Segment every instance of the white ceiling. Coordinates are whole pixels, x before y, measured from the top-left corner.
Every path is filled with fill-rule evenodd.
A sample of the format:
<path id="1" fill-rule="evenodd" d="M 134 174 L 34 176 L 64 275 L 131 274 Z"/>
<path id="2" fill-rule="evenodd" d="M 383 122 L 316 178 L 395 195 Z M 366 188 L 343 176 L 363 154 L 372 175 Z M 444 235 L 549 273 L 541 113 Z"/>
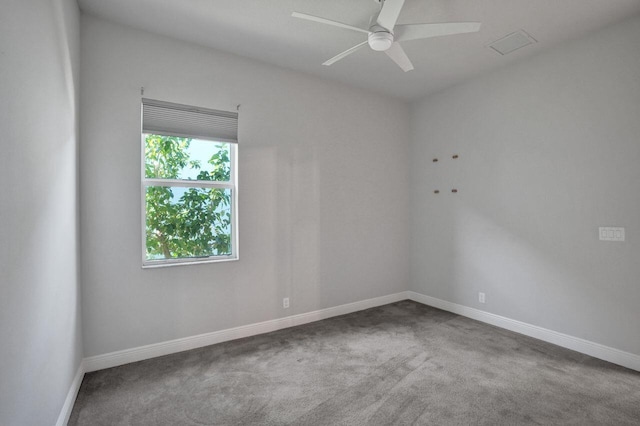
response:
<path id="1" fill-rule="evenodd" d="M 640 0 L 407 0 L 397 23 L 482 21 L 483 25 L 479 33 L 404 42 L 403 46 L 416 69 L 405 74 L 384 53 L 363 49 L 329 67 L 320 65 L 326 60 L 366 39 L 366 34 L 292 18 L 293 10 L 367 28 L 370 18 L 380 7 L 374 0 L 78 0 L 84 12 L 146 30 L 300 71 L 407 100 L 415 99 L 548 48 L 562 41 L 577 37 L 640 12 Z M 485 45 L 522 28 L 539 42 L 502 57 Z"/>

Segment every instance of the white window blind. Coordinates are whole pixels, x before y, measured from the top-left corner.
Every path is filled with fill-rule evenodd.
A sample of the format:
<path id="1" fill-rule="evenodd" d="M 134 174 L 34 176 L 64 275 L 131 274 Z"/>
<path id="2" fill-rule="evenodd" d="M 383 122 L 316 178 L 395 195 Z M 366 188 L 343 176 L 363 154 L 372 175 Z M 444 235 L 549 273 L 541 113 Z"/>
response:
<path id="1" fill-rule="evenodd" d="M 142 129 L 143 133 L 167 135 L 181 137 L 187 137 L 234 143 L 238 142 L 238 113 L 189 106 L 185 105 L 142 98 Z"/>

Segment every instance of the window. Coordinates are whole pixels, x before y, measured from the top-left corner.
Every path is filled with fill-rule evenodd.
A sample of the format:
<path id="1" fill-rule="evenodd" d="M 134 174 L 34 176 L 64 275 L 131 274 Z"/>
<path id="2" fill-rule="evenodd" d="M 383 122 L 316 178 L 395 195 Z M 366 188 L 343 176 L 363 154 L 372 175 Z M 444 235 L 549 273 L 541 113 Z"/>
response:
<path id="1" fill-rule="evenodd" d="M 237 113 L 198 108 L 147 99 L 142 99 L 142 189 L 143 267 L 163 266 L 238 259 L 237 237 L 237 166 Z"/>

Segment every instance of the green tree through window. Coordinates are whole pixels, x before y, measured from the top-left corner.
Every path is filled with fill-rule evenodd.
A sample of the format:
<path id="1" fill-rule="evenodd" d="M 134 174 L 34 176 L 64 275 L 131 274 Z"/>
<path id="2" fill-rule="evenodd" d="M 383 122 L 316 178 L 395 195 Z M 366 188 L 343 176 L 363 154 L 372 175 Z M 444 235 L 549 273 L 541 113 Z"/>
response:
<path id="1" fill-rule="evenodd" d="M 145 176 L 145 210 L 146 260 L 173 259 L 218 256 L 228 256 L 232 254 L 232 195 L 231 144 L 170 136 L 150 134 L 144 134 Z"/>

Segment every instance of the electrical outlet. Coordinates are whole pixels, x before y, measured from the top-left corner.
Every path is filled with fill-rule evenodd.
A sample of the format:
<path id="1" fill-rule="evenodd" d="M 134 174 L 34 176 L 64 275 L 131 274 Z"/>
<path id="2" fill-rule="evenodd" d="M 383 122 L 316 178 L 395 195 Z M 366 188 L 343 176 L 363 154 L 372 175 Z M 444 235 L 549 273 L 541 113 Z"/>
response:
<path id="1" fill-rule="evenodd" d="M 290 304 L 288 296 L 287 298 L 283 298 L 283 308 L 285 308 L 285 309 L 290 307 Z"/>
<path id="2" fill-rule="evenodd" d="M 481 292 L 479 292 L 479 302 L 481 303 L 485 303 L 485 293 Z"/>

